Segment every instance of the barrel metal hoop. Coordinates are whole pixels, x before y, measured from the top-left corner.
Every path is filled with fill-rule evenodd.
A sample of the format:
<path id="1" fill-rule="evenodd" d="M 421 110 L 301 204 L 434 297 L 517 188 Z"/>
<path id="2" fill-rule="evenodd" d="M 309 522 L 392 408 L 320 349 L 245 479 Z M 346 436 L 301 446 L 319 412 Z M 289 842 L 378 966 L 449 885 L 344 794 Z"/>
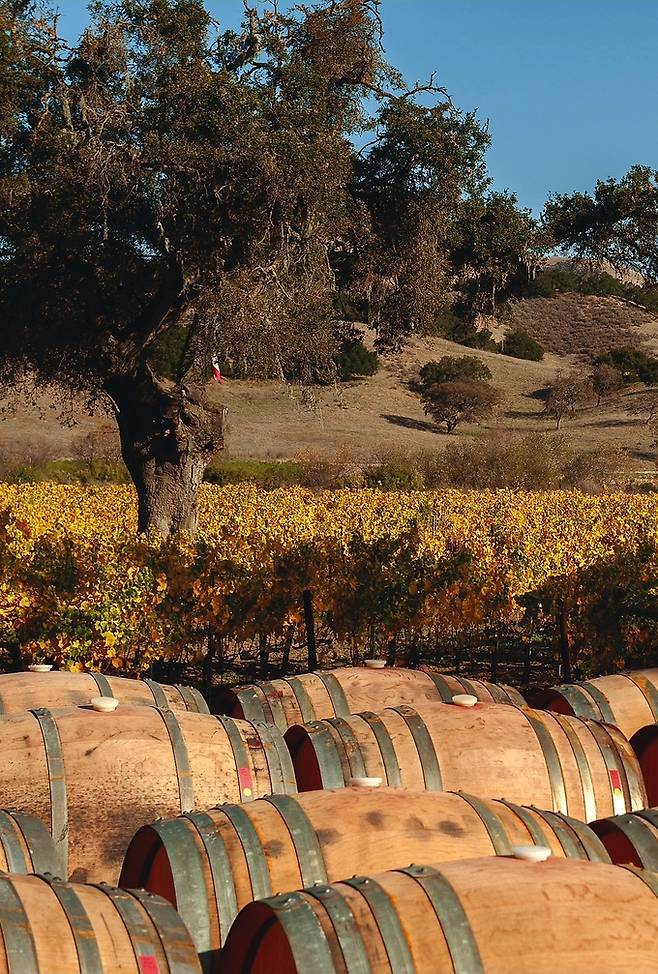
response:
<path id="1" fill-rule="evenodd" d="M 305 893 L 319 901 L 329 917 L 336 935 L 343 957 L 345 968 L 351 974 L 371 974 L 371 968 L 363 941 L 357 924 L 348 903 L 339 891 L 333 886 L 324 886 L 318 884 L 313 888 L 307 889 Z"/>
<path id="2" fill-rule="evenodd" d="M 528 710 L 519 710 L 526 718 L 532 727 L 538 740 L 545 759 L 550 785 L 554 811 L 568 812 L 566 790 L 563 771 L 555 744 L 540 717 Z"/>
<path id="3" fill-rule="evenodd" d="M 31 711 L 39 724 L 43 740 L 49 781 L 51 812 L 51 834 L 57 850 L 61 857 L 65 874 L 68 869 L 68 804 L 64 762 L 59 734 L 52 712 L 43 708 L 38 708 Z"/>
<path id="4" fill-rule="evenodd" d="M 199 959 L 194 945 L 190 943 L 189 933 L 180 919 L 177 913 L 165 899 L 142 890 L 134 890 L 130 892 L 134 898 L 139 901 L 151 920 L 165 955 L 170 974 L 197 974 Z"/>
<path id="5" fill-rule="evenodd" d="M 621 674 L 637 686 L 644 696 L 651 710 L 655 722 L 658 722 L 658 691 L 651 681 L 643 675 L 639 673 L 625 673 Z"/>
<path id="6" fill-rule="evenodd" d="M 185 705 L 185 710 L 189 712 L 198 712 L 198 708 L 197 701 L 192 692 L 192 688 L 185 685 L 175 684 L 174 687 L 180 695 Z"/>
<path id="7" fill-rule="evenodd" d="M 344 717 L 350 715 L 350 710 L 345 693 L 340 683 L 334 674 L 330 671 L 314 671 L 313 676 L 317 677 L 324 685 L 330 698 L 334 710 L 335 716 L 340 716 Z"/>
<path id="8" fill-rule="evenodd" d="M 125 927 L 136 959 L 138 969 L 144 969 L 140 958 L 147 957 L 158 958 L 154 947 L 154 940 L 158 939 L 156 929 L 150 931 L 132 892 L 114 888 L 106 884 L 102 883 L 94 885 L 111 900 Z"/>
<path id="9" fill-rule="evenodd" d="M 89 674 L 96 684 L 100 695 L 103 697 L 115 697 L 112 691 L 108 680 L 105 675 L 98 671 L 89 671 Z"/>
<path id="10" fill-rule="evenodd" d="M 306 887 L 319 882 L 328 882 L 324 859 L 315 829 L 301 806 L 295 798 L 285 795 L 268 795 L 264 800 L 269 803 L 277 810 L 290 834 L 299 866 L 302 881 L 301 886 Z"/>
<path id="11" fill-rule="evenodd" d="M 443 783 L 438 758 L 430 735 L 424 723 L 418 714 L 411 707 L 402 706 L 391 709 L 401 716 L 407 725 L 415 744 L 424 778 L 426 790 L 443 791 Z"/>
<path id="12" fill-rule="evenodd" d="M 563 730 L 573 751 L 581 783 L 581 787 L 586 821 L 591 821 L 597 818 L 597 805 L 591 771 L 583 746 L 577 734 L 566 715 L 550 712 L 551 717 L 558 723 Z"/>
<path id="13" fill-rule="evenodd" d="M 658 830 L 658 809 L 644 809 L 634 812 L 634 814 L 650 823 L 654 828 Z"/>
<path id="14" fill-rule="evenodd" d="M 103 969 L 103 965 L 93 927 L 88 915 L 74 888 L 70 885 L 56 880 L 50 874 L 38 877 L 48 884 L 61 906 L 65 915 L 72 934 L 78 956 L 79 970 L 80 974 L 96 974 Z"/>
<path id="15" fill-rule="evenodd" d="M 391 970 L 397 974 L 415 974 L 416 968 L 400 920 L 388 895 L 385 891 L 375 880 L 364 877 L 355 877 L 342 883 L 357 891 L 366 901 L 375 919 L 387 953 Z"/>
<path id="16" fill-rule="evenodd" d="M 195 704 L 195 712 L 202 714 L 210 714 L 209 706 L 203 694 L 197 689 L 193 687 L 187 687 L 188 690 Z"/>
<path id="17" fill-rule="evenodd" d="M 613 808 L 613 814 L 619 815 L 632 810 L 628 783 L 623 762 L 604 724 L 596 721 L 586 721 L 589 727 L 601 753 L 608 772 L 608 780 Z M 617 794 L 620 790 L 615 787 L 613 776 L 618 776 L 621 787 L 621 795 Z"/>
<path id="18" fill-rule="evenodd" d="M 637 763 L 637 757 L 629 742 L 618 727 L 614 725 L 601 725 L 610 739 L 619 757 L 623 771 L 623 778 L 627 785 L 630 799 L 630 810 L 642 810 L 647 804 L 647 800 L 644 779 Z"/>
<path id="19" fill-rule="evenodd" d="M 241 707 L 244 718 L 250 721 L 260 721 L 270 723 L 275 723 L 274 716 L 265 696 L 261 689 L 253 685 L 248 685 L 236 689 L 235 693 Z M 264 708 L 267 707 L 267 714 Z"/>
<path id="20" fill-rule="evenodd" d="M 602 721 L 612 724 L 618 724 L 615 716 L 608 700 L 602 692 L 590 681 L 582 683 L 582 689 L 586 690 L 591 695 L 600 711 L 602 716 Z"/>
<path id="21" fill-rule="evenodd" d="M 380 751 L 387 779 L 387 785 L 394 788 L 402 788 L 402 782 L 398 760 L 394 747 L 384 721 L 377 714 L 370 712 L 365 712 L 358 715 L 369 727 L 375 738 Z"/>
<path id="22" fill-rule="evenodd" d="M 527 702 L 522 693 L 516 688 L 506 684 L 500 684 L 499 688 L 506 694 L 507 700 L 506 702 L 513 706 L 524 708 L 528 706 Z"/>
<path id="23" fill-rule="evenodd" d="M 233 921 L 238 913 L 238 907 L 235 886 L 232 877 L 230 859 L 219 829 L 209 814 L 205 812 L 189 813 L 186 817 L 195 827 L 203 844 L 208 861 L 213 884 L 219 924 L 220 944 L 224 943 Z M 223 813 L 226 806 L 222 806 Z"/>
<path id="24" fill-rule="evenodd" d="M 571 829 L 566 821 L 567 815 L 562 818 L 561 814 L 539 809 L 532 806 L 532 811 L 547 823 L 557 837 L 566 858 L 572 858 L 581 859 L 586 858 L 584 848 Z"/>
<path id="25" fill-rule="evenodd" d="M 602 714 L 600 711 L 582 690 L 582 686 L 578 684 L 565 684 L 555 688 L 556 692 L 565 698 L 571 707 L 575 716 L 598 720 L 602 720 Z"/>
<path id="26" fill-rule="evenodd" d="M 203 869 L 195 841 L 193 823 L 188 823 L 186 818 L 170 819 L 166 823 L 156 822 L 151 825 L 152 830 L 159 836 L 169 860 L 176 899 L 176 908 L 189 930 L 198 952 L 210 950 L 210 926 L 209 903 Z"/>
<path id="27" fill-rule="evenodd" d="M 262 842 L 254 825 L 244 808 L 239 805 L 221 805 L 221 811 L 229 820 L 233 826 L 241 843 L 244 852 L 252 890 L 253 899 L 261 899 L 272 895 L 271 879 Z"/>
<path id="28" fill-rule="evenodd" d="M 504 687 L 500 685 L 487 681 L 481 681 L 484 686 L 492 697 L 493 702 L 505 704 L 510 704 L 510 698 Z"/>
<path id="29" fill-rule="evenodd" d="M 338 743 L 331 732 L 335 729 L 329 726 L 327 722 L 312 722 L 305 727 L 318 762 L 323 790 L 344 787 L 347 783 L 338 747 L 345 749 L 341 738 Z"/>
<path id="30" fill-rule="evenodd" d="M 29 920 L 19 896 L 12 883 L 11 877 L 0 875 L 0 926 L 8 968 L 8 974 L 39 974 L 40 968 L 37 957 L 35 944 Z"/>
<path id="31" fill-rule="evenodd" d="M 27 868 L 27 872 L 47 873 L 64 878 L 66 872 L 64 863 L 53 842 L 49 832 L 40 819 L 17 812 L 6 812 L 14 821 L 22 834 L 28 849 L 31 862 Z"/>
<path id="32" fill-rule="evenodd" d="M 335 974 L 335 967 L 328 941 L 320 921 L 306 897 L 305 893 L 290 893 L 270 898 L 265 902 L 274 912 L 284 931 L 292 952 L 296 970 L 313 972 L 313 974 Z"/>
<path id="33" fill-rule="evenodd" d="M 508 837 L 502 821 L 494 810 L 490 809 L 484 801 L 459 790 L 459 796 L 470 805 L 482 822 L 490 838 L 496 855 L 511 855 L 511 849 Z"/>
<path id="34" fill-rule="evenodd" d="M 153 697 L 155 706 L 162 710 L 170 710 L 170 704 L 160 684 L 150 679 L 146 678 L 144 682 L 149 689 Z"/>
<path id="35" fill-rule="evenodd" d="M 314 707 L 302 682 L 299 677 L 291 676 L 287 680 L 297 701 L 302 717 L 302 723 L 307 723 L 317 718 Z"/>
<path id="36" fill-rule="evenodd" d="M 646 824 L 647 820 L 637 815 L 630 814 L 614 817 L 613 822 L 628 839 L 640 857 L 642 868 L 654 871 L 658 870 L 658 843 L 657 838 Z"/>
<path id="37" fill-rule="evenodd" d="M 523 823 L 528 831 L 535 845 L 545 846 L 550 848 L 550 842 L 539 824 L 534 817 L 535 810 L 520 806 L 503 799 L 499 800 L 507 807 L 516 814 Z"/>
<path id="38" fill-rule="evenodd" d="M 234 758 L 238 787 L 241 801 L 252 799 L 254 791 L 252 777 L 249 750 L 241 734 L 238 726 L 232 718 L 219 715 L 215 717 L 226 731 Z M 248 781 L 243 780 L 242 769 L 248 773 Z M 249 791 L 249 794 L 245 794 L 245 789 Z"/>
<path id="39" fill-rule="evenodd" d="M 193 780 L 187 747 L 181 728 L 175 713 L 171 710 L 161 709 L 157 711 L 161 716 L 169 736 L 173 754 L 179 789 L 179 798 L 182 813 L 193 810 L 195 805 Z"/>
<path id="40" fill-rule="evenodd" d="M 576 835 L 586 854 L 589 861 L 611 864 L 611 860 L 609 855 L 601 840 L 595 832 L 585 823 L 570 816 L 555 813 L 565 822 Z"/>
<path id="41" fill-rule="evenodd" d="M 431 670 L 430 671 L 426 671 L 428 676 L 431 678 L 435 686 L 438 691 L 442 701 L 446 703 L 450 703 L 454 694 L 450 687 L 446 684 L 444 675 Z"/>
<path id="42" fill-rule="evenodd" d="M 426 894 L 435 912 L 445 938 L 451 957 L 455 974 L 484 974 L 484 965 L 467 915 L 455 889 L 442 873 L 431 867 L 412 867 L 400 871 L 414 879 Z"/>
<path id="43" fill-rule="evenodd" d="M 349 765 L 351 777 L 367 777 L 367 772 L 358 741 L 349 723 L 345 718 L 339 717 L 328 719 L 327 723 L 331 724 L 339 734 L 344 746 L 345 751 Z"/>
<path id="44" fill-rule="evenodd" d="M 21 842 L 17 835 L 18 823 L 11 814 L 3 809 L 0 813 L 0 839 L 7 864 L 7 872 L 14 874 L 26 874 L 34 871 L 33 863 L 28 862 Z"/>
<path id="45" fill-rule="evenodd" d="M 631 865 L 621 865 L 616 868 L 622 868 L 628 871 L 634 875 L 639 879 L 658 897 L 658 874 L 646 869 L 640 869 Z"/>
<path id="46" fill-rule="evenodd" d="M 278 729 L 269 724 L 253 721 L 252 725 L 256 728 L 262 744 L 268 767 L 272 794 L 293 794 L 297 792 L 294 771 L 290 754 L 281 737 Z"/>

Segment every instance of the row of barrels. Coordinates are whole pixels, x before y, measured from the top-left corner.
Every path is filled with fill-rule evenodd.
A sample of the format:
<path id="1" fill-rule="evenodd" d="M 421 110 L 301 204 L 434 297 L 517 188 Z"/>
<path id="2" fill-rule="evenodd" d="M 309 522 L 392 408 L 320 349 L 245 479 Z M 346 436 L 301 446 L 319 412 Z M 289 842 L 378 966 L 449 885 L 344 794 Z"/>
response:
<path id="1" fill-rule="evenodd" d="M 123 864 L 121 887 L 143 886 L 150 895 L 113 890 L 101 883 L 98 889 L 121 920 L 130 971 L 195 972 L 197 952 L 205 970 L 279 970 L 297 970 L 299 955 L 287 934 L 297 938 L 308 970 L 379 970 L 377 958 L 391 960 L 391 943 L 399 945 L 391 970 L 417 970 L 412 937 L 403 944 L 395 931 L 396 903 L 378 912 L 368 898 L 372 889 L 380 906 L 391 897 L 375 890 L 403 881 L 387 873 L 380 883 L 379 870 L 393 870 L 419 885 L 446 886 L 437 863 L 493 853 L 508 857 L 515 845 L 543 841 L 555 857 L 576 856 L 606 865 L 611 855 L 602 837 L 578 820 L 604 819 L 608 843 L 627 854 L 628 835 L 637 837 L 650 820 L 629 813 L 647 806 L 641 761 L 654 750 L 650 727 L 640 762 L 620 730 L 590 718 L 530 710 L 512 688 L 411 671 L 350 671 L 308 675 L 289 681 L 304 724 L 295 719 L 293 706 L 275 722 L 272 712 L 242 710 L 233 717 L 206 714 L 192 695 L 157 685 L 161 697 L 122 705 L 110 715 L 86 707 L 53 711 L 38 707 L 0 718 L 0 780 L 5 801 L 50 823 L 50 866 L 37 865 L 30 851 L 47 848 L 26 837 L 28 815 L 17 828 L 16 813 L 6 813 L 8 862 L 23 842 L 22 870 L 39 869 L 46 877 L 9 877 L 0 890 L 0 926 L 11 972 L 24 954 L 37 971 L 69 970 L 49 967 L 51 957 L 21 943 L 31 926 L 33 904 L 43 901 L 33 916 L 59 918 L 64 909 L 81 972 L 104 970 L 108 952 L 117 951 L 113 933 L 101 944 L 92 905 L 79 881 L 116 880 L 126 846 L 138 828 Z M 409 831 L 410 860 L 428 863 L 422 876 L 400 868 L 404 839 L 382 825 L 382 809 L 397 799 L 395 818 L 410 810 L 411 798 L 427 802 L 425 827 Z M 449 852 L 427 847 L 434 815 L 444 839 L 477 834 L 472 820 L 456 824 L 440 803 L 454 798 L 477 817 L 488 838 L 482 849 L 457 842 Z M 348 826 L 343 841 L 335 823 L 349 822 L 351 794 L 376 796 L 370 808 L 362 807 L 381 856 L 363 857 L 364 825 Z M 355 914 L 343 886 L 346 862 L 357 862 L 376 877 L 360 877 L 368 895 Z M 380 952 L 370 955 L 371 937 L 358 918 L 365 908 L 383 927 Z M 379 778 L 391 788 L 369 793 L 346 787 L 362 778 Z M 468 710 L 438 702 L 471 691 L 479 703 Z M 347 929 L 349 949 L 358 954 L 360 967 L 351 967 L 341 953 Z M 451 970 L 471 970 L 450 948 Z M 249 931 L 247 955 L 240 961 L 241 930 Z M 471 929 L 471 961 L 479 950 L 477 929 Z M 191 944 L 172 908 L 176 906 L 193 936 Z M 251 904 L 270 911 L 263 928 Z M 318 799 L 316 820 L 303 802 Z M 243 872 L 240 876 L 232 851 L 241 850 Z M 308 891 L 276 898 L 279 888 Z M 336 847 L 335 873 L 325 847 Z M 287 850 L 275 822 L 294 844 Z M 352 706 L 378 707 L 354 715 Z M 158 934 L 161 957 L 149 941 Z M 9 949 L 16 926 L 13 967 Z M 134 931 L 141 931 L 141 947 L 135 947 Z M 409 886 L 399 902 L 411 903 Z M 121 692 L 108 685 L 104 697 Z M 644 837 L 644 860 L 652 844 Z M 414 689 L 419 676 L 426 690 Z M 53 878 L 68 875 L 74 884 Z M 336 806 L 321 804 L 336 796 Z"/>
<path id="2" fill-rule="evenodd" d="M 26 809 L 48 824 L 69 879 L 88 882 L 116 881 L 127 844 L 139 826 L 156 818 L 201 811 L 224 802 L 237 803 L 272 794 L 281 795 L 347 786 L 353 778 L 379 778 L 390 787 L 433 791 L 462 790 L 487 798 L 503 797 L 517 804 L 532 804 L 586 821 L 640 809 L 648 806 L 641 763 L 618 728 L 595 721 L 501 704 L 481 704 L 469 709 L 445 704 L 426 704 L 415 709 L 405 706 L 291 727 L 284 735 L 273 725 L 210 715 L 125 705 L 106 715 L 83 707 L 53 711 L 38 709 L 0 718 L 0 795 L 11 808 Z"/>

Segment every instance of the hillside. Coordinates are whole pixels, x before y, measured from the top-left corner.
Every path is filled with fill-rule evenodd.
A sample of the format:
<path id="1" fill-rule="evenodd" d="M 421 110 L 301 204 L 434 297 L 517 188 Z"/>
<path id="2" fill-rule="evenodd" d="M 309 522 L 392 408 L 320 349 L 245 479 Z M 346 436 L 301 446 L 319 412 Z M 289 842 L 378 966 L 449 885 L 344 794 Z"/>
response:
<path id="1" fill-rule="evenodd" d="M 214 392 L 229 408 L 226 456 L 276 459 L 293 457 L 306 450 L 329 454 L 344 448 L 362 456 L 384 451 L 437 450 L 461 437 L 481 437 L 493 433 L 512 435 L 552 430 L 553 424 L 542 416 L 543 401 L 537 395 L 557 374 L 578 366 L 578 356 L 549 354 L 539 363 L 517 360 L 489 352 L 469 350 L 442 339 L 412 339 L 402 353 L 383 358 L 379 373 L 370 379 L 342 384 L 337 387 L 315 387 L 311 392 L 311 402 L 303 401 L 302 390 L 279 383 L 227 380 L 223 386 L 214 386 Z M 446 355 L 474 354 L 491 368 L 494 384 L 503 391 L 504 401 L 495 418 L 481 427 L 464 426 L 451 436 L 438 432 L 422 411 L 419 399 L 408 386 L 425 362 Z M 33 404 L 21 406 L 13 416 L 0 423 L 0 451 L 5 463 L 28 459 L 38 462 L 52 458 L 118 454 L 118 437 L 110 416 L 87 416 L 80 407 L 73 410 L 78 425 L 68 426 L 61 423 L 50 396 L 44 395 Z M 630 389 L 598 409 L 592 405 L 564 425 L 564 433 L 576 446 L 620 445 L 630 449 L 637 466 L 647 465 L 652 459 L 653 435 L 638 418 L 629 416 L 623 409 L 638 391 Z M 658 348 L 658 324 L 644 316 L 641 324 L 625 326 Z M 555 315 L 571 305 L 566 295 L 555 299 L 535 299 L 524 304 L 552 304 Z M 586 299 L 600 317 L 608 314 L 608 299 Z M 585 317 L 581 331 L 591 330 L 593 326 Z M 549 324 L 544 325 L 545 335 L 550 335 Z M 528 309 L 519 310 L 528 320 Z"/>
<path id="2" fill-rule="evenodd" d="M 588 296 L 575 293 L 565 293 L 550 297 L 540 297 L 523 300 L 512 307 L 509 327 L 525 330 L 542 345 L 546 351 L 556 354 L 597 355 L 615 346 L 634 345 L 652 353 L 658 352 L 658 323 L 653 315 L 629 302 L 610 297 Z"/>

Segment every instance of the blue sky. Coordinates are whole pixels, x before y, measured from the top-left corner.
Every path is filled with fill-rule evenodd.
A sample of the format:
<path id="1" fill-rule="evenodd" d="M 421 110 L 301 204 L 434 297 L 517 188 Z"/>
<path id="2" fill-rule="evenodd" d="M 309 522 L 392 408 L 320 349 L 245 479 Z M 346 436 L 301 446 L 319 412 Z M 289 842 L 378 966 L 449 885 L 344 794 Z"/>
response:
<path id="1" fill-rule="evenodd" d="M 516 190 L 521 203 L 539 212 L 549 193 L 592 188 L 597 178 L 620 177 L 635 162 L 658 168 L 658 59 L 655 52 L 658 35 L 658 0 L 382 0 L 387 58 L 412 82 L 437 69 L 437 81 L 446 86 L 459 108 L 477 109 L 482 120 L 489 118 L 493 144 L 487 158 L 496 187 Z M 72 38 L 86 22 L 86 0 L 58 0 L 62 33 Z M 207 8 L 228 26 L 234 26 L 242 8 L 240 0 L 207 0 Z"/>

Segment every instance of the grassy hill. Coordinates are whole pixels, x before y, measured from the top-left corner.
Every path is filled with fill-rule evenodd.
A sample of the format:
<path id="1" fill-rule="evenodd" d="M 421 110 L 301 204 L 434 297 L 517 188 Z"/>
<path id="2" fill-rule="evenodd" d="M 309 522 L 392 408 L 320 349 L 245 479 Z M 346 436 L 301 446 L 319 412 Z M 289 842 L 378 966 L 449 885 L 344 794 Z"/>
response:
<path id="1" fill-rule="evenodd" d="M 227 381 L 212 392 L 229 407 L 226 457 L 284 460 L 308 451 L 328 455 L 344 450 L 364 457 L 388 451 L 433 451 L 466 436 L 470 440 L 493 435 L 514 436 L 552 430 L 554 425 L 542 415 L 543 404 L 539 394 L 557 374 L 583 367 L 582 354 L 630 341 L 658 351 L 658 322 L 648 314 L 614 299 L 565 294 L 552 298 L 536 298 L 522 302 L 514 309 L 512 323 L 525 328 L 550 350 L 541 363 L 513 359 L 489 352 L 470 350 L 440 338 L 412 339 L 400 354 L 384 357 L 377 376 L 332 387 L 316 387 L 304 395 L 300 388 L 276 382 Z M 77 425 L 64 424 L 50 396 L 44 393 L 33 402 L 20 404 L 16 412 L 0 423 L 0 454 L 6 466 L 28 459 L 38 463 L 52 458 L 118 454 L 118 438 L 111 416 L 89 416 L 75 403 L 70 411 Z M 419 399 L 408 386 L 423 364 L 444 355 L 472 354 L 486 362 L 505 399 L 496 416 L 484 425 L 461 427 L 451 436 L 439 432 L 424 414 Z M 639 390 L 631 388 L 598 407 L 589 406 L 562 429 L 575 447 L 622 446 L 629 449 L 636 467 L 651 466 L 653 435 L 638 417 L 629 416 L 625 409 Z"/>

